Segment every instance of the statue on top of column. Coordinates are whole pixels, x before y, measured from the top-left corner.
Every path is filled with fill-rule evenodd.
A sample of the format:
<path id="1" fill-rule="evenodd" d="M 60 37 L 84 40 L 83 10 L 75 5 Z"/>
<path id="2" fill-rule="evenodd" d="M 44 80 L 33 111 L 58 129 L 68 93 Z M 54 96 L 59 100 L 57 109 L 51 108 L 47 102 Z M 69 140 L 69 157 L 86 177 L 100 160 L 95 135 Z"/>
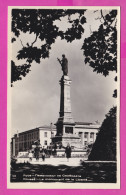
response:
<path id="1" fill-rule="evenodd" d="M 63 53 L 61 61 L 58 57 L 57 59 L 61 65 L 63 73 L 63 75 L 66 75 L 67 77 L 68 73 L 68 61 L 64 54 Z"/>

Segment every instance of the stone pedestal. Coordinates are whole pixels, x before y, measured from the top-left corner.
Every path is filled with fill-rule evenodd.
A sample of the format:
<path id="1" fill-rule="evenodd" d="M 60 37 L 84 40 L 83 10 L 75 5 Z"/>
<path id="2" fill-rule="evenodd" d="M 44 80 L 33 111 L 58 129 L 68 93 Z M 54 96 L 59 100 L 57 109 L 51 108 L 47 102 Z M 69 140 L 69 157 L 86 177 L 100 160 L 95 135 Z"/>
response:
<path id="1" fill-rule="evenodd" d="M 57 129 L 57 133 L 55 137 L 53 139 L 52 137 L 52 142 L 55 143 L 59 143 L 59 142 L 64 146 L 66 147 L 68 143 L 75 148 L 80 148 L 81 146 L 81 138 L 75 134 L 75 123 L 72 116 L 71 109 L 70 91 L 70 87 L 71 81 L 69 77 L 64 75 L 63 75 L 60 81 L 61 90 L 60 101 L 60 108 L 59 117 L 57 123 L 55 124 Z"/>

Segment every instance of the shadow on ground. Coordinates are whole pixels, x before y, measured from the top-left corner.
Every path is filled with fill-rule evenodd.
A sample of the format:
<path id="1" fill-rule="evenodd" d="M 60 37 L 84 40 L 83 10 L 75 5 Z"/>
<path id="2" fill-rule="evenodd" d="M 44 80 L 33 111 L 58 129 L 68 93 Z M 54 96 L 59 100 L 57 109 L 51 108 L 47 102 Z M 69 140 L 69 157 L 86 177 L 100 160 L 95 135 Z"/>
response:
<path id="1" fill-rule="evenodd" d="M 116 183 L 116 163 L 88 162 L 86 163 L 85 163 L 81 166 L 75 166 L 77 167 L 72 166 L 60 165 L 61 166 L 41 165 L 33 165 L 28 163 L 14 164 L 12 165 L 11 170 L 11 182 L 73 182 L 89 183 L 87 182 L 94 183 Z"/>

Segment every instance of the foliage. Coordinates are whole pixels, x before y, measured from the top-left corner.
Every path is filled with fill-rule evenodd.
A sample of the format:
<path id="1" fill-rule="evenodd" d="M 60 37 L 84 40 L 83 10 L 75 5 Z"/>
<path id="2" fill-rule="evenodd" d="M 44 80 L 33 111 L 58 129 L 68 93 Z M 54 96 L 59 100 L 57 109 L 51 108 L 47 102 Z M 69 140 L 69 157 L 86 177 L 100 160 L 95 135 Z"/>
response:
<path id="1" fill-rule="evenodd" d="M 21 32 L 25 33 L 28 32 L 29 34 L 34 33 L 35 35 L 35 40 L 31 44 L 26 42 L 26 45 L 23 45 L 21 40 L 22 48 L 18 53 L 17 60 L 25 59 L 27 64 L 21 66 L 24 68 L 25 75 L 29 72 L 26 71 L 26 66 L 30 66 L 33 61 L 40 64 L 40 60 L 43 59 L 48 58 L 51 49 L 57 38 L 60 37 L 62 41 L 63 39 L 70 43 L 76 39 L 80 40 L 84 32 L 84 27 L 82 26 L 86 23 L 86 19 L 84 15 L 86 10 L 78 9 L 12 9 L 12 32 L 14 33 L 14 37 L 12 37 L 12 43 L 15 42 L 17 38 L 19 38 Z M 85 63 L 92 67 L 94 72 L 100 73 L 106 76 L 109 74 L 109 71 L 117 71 L 117 38 L 116 21 L 117 11 L 113 10 L 104 16 L 101 9 L 99 11 L 101 14 L 101 24 L 99 27 L 98 31 L 93 32 L 88 38 L 84 39 L 84 42 L 82 46 L 83 53 L 85 57 Z M 60 22 L 62 18 L 67 18 L 67 22 L 70 26 L 66 31 L 62 31 L 55 23 L 58 19 Z M 16 79 L 16 73 L 12 78 L 12 83 L 17 80 L 21 78 L 22 72 L 19 77 L 19 69 L 16 67 L 18 73 Z M 42 43 L 40 48 L 34 46 L 38 38 Z M 76 16 L 76 19 L 72 19 L 72 15 Z M 114 92 L 113 97 L 116 97 L 116 92 Z"/>
<path id="2" fill-rule="evenodd" d="M 69 10 L 57 9 L 51 9 L 53 10 L 47 9 L 13 9 L 12 12 L 12 31 L 16 37 L 11 38 L 13 43 L 16 39 L 14 38 L 19 37 L 20 33 L 20 32 L 27 33 L 25 32 L 33 33 L 37 36 L 36 37 L 32 44 L 27 43 L 25 46 L 22 43 L 22 48 L 18 53 L 17 58 L 18 60 L 22 59 L 26 59 L 26 63 L 31 64 L 34 60 L 36 63 L 40 63 L 40 59 L 44 57 L 44 59 L 49 57 L 49 52 L 51 49 L 52 44 L 55 43 L 56 38 L 59 37 L 66 40 L 67 42 L 71 42 L 76 39 L 80 39 L 83 33 L 84 33 L 84 29 L 82 26 L 86 21 L 85 17 L 84 16 L 84 12 L 87 10 L 75 10 L 67 9 Z M 62 17 L 67 17 L 67 21 L 71 24 L 71 27 L 66 30 L 65 32 L 60 30 L 59 29 L 54 23 L 56 20 L 61 20 Z M 37 40 L 38 37 L 42 42 L 41 48 L 34 47 L 34 44 Z M 20 78 L 17 74 L 17 79 L 14 76 L 12 79 L 12 84 L 15 80 L 20 80 Z M 71 18 L 72 14 L 76 14 L 77 15 L 77 19 L 73 20 Z M 28 74 L 27 70 L 25 73 Z M 15 79 L 14 81 L 13 78 Z"/>
<path id="3" fill-rule="evenodd" d="M 85 63 L 92 67 L 94 72 L 100 73 L 106 76 L 109 74 L 109 71 L 117 71 L 117 38 L 116 21 L 117 11 L 115 10 L 113 10 L 110 12 L 105 16 L 104 17 L 101 9 L 101 18 L 102 18 L 104 22 L 100 25 L 98 31 L 93 32 L 91 36 L 85 39 L 83 44 L 82 48 L 85 58 Z"/>
<path id="4" fill-rule="evenodd" d="M 112 107 L 109 112 L 106 116 L 105 120 L 104 120 L 100 129 L 100 131 L 93 146 L 92 150 L 89 156 L 89 160 L 116 160 L 116 107 Z"/>
<path id="5" fill-rule="evenodd" d="M 25 64 L 20 66 L 16 66 L 14 62 L 12 60 L 11 62 L 11 83 L 12 83 L 18 80 L 21 80 L 23 78 L 20 76 L 24 76 L 25 78 L 26 74 L 30 71 L 30 65 L 29 64 Z"/>

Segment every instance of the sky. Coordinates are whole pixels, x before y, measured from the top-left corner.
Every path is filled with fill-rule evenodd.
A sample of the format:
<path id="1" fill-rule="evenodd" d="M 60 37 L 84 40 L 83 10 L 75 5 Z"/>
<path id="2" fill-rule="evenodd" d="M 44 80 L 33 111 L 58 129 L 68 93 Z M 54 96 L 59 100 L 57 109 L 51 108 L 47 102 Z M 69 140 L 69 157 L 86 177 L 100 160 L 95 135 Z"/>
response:
<path id="1" fill-rule="evenodd" d="M 96 73 L 87 63 L 85 66 L 83 52 L 81 49 L 83 42 L 86 37 L 90 36 L 91 31 L 97 30 L 99 26 L 100 21 L 96 19 L 99 13 L 95 13 L 94 15 L 93 11 L 88 10 L 85 14 L 88 23 L 84 24 L 85 31 L 83 36 L 80 40 L 76 40 L 71 43 L 67 43 L 65 40 L 61 40 L 58 37 L 55 42 L 52 46 L 50 53 L 50 57 L 47 59 L 42 59 L 40 64 L 33 62 L 30 73 L 20 81 L 15 82 L 11 90 L 11 134 L 13 135 L 18 132 L 20 132 L 41 126 L 46 125 L 50 125 L 51 122 L 56 123 L 58 119 L 59 115 L 60 103 L 60 88 L 59 81 L 62 76 L 62 72 L 61 67 L 56 58 L 61 58 L 62 54 L 65 54 L 68 60 L 68 75 L 72 81 L 71 86 L 71 99 L 72 115 L 75 122 L 94 122 L 97 120 L 102 123 L 105 117 L 111 107 L 115 105 L 117 100 L 112 97 L 113 92 L 116 87 L 116 82 L 114 81 L 115 73 L 113 72 L 107 77 Z M 32 42 L 35 38 L 34 34 L 30 35 L 27 33 L 25 34 L 21 33 L 20 37 L 12 45 L 12 58 L 18 66 L 19 65 L 26 61 L 21 60 L 20 61 L 16 59 L 17 52 L 21 49 L 21 39 L 24 45 L 28 42 Z M 63 29 L 67 28 L 66 19 L 67 18 L 63 18 L 61 23 L 57 22 L 56 23 L 59 27 Z M 41 44 L 40 40 L 38 40 L 35 46 L 39 47 Z M 104 15 L 106 12 L 104 10 Z"/>

